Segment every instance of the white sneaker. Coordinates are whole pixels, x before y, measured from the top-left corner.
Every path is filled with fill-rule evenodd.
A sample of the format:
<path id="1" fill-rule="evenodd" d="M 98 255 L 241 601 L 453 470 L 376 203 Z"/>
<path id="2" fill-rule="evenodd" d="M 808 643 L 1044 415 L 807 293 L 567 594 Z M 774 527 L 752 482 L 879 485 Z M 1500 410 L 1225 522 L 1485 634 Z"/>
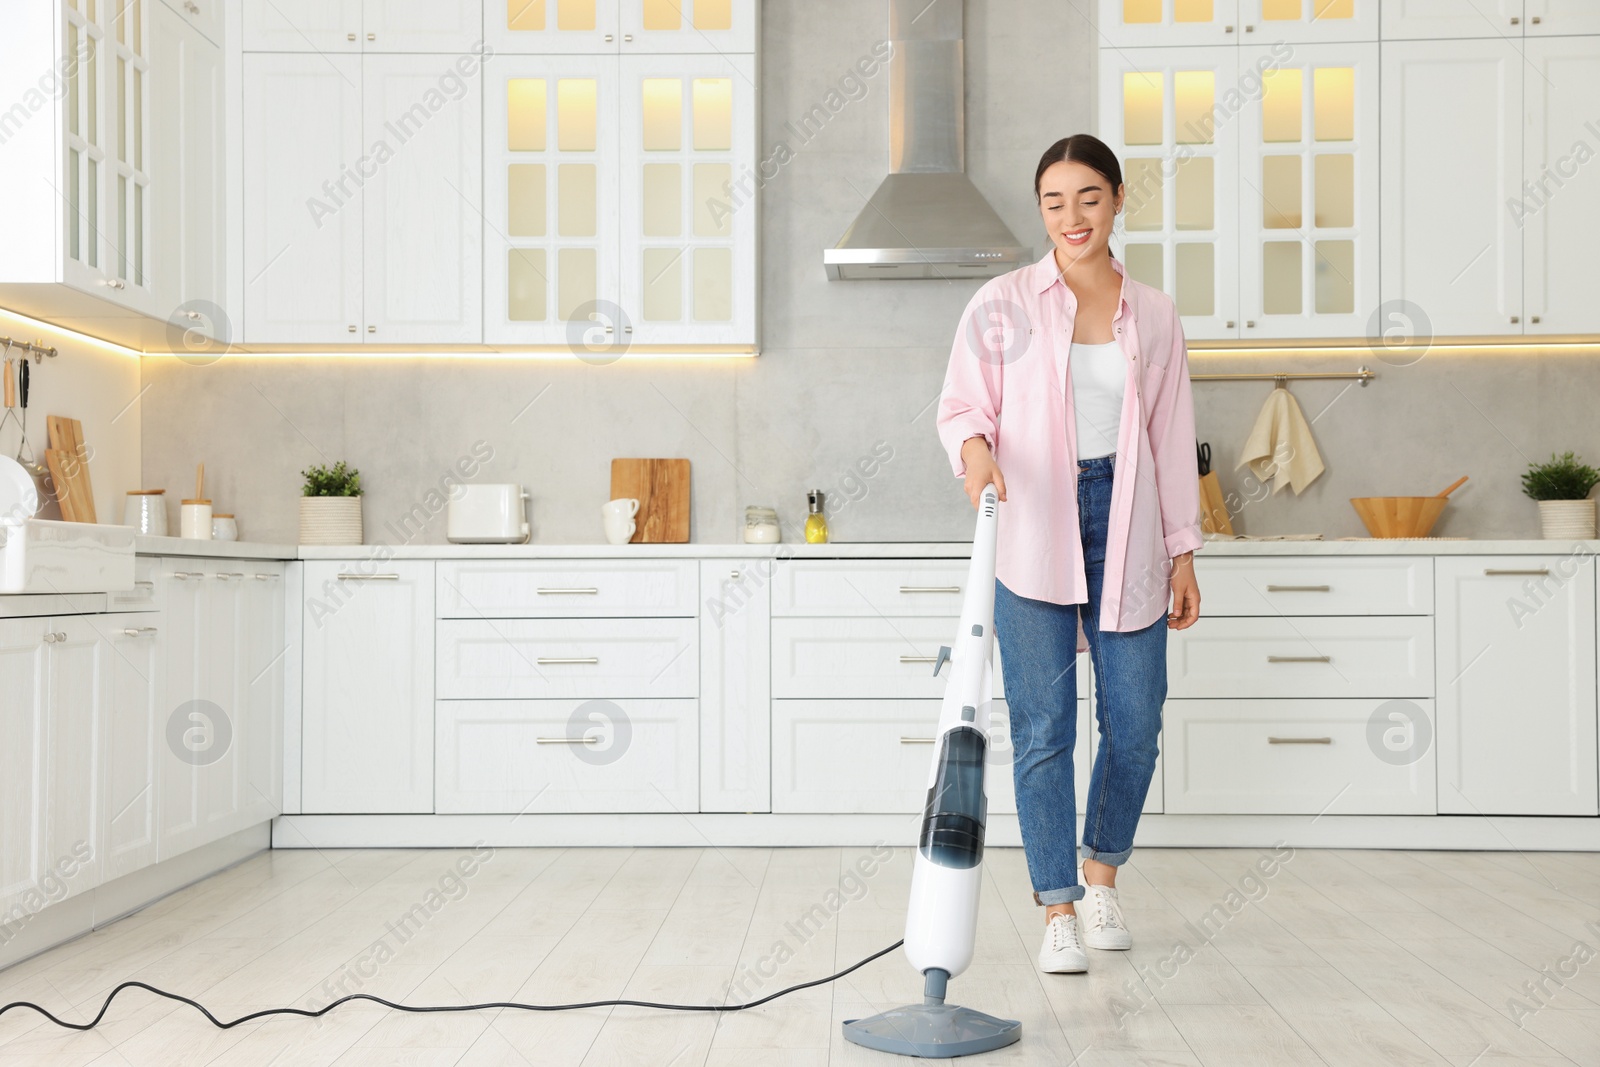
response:
<path id="1" fill-rule="evenodd" d="M 1123 950 L 1131 948 L 1132 940 L 1119 906 L 1116 887 L 1085 884 L 1085 895 L 1075 907 L 1083 918 L 1083 940 L 1091 947 L 1098 949 Z"/>
<path id="2" fill-rule="evenodd" d="M 1058 912 L 1047 924 L 1044 939 L 1039 955 L 1039 963 L 1041 970 L 1047 973 L 1064 973 L 1083 972 L 1087 970 L 1088 959 L 1079 942 L 1076 916 Z"/>

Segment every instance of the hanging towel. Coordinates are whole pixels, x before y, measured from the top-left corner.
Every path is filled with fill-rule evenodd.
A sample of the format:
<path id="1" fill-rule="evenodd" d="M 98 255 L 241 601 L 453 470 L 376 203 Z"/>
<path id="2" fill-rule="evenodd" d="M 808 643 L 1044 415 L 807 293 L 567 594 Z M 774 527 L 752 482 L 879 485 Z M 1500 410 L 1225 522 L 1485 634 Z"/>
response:
<path id="1" fill-rule="evenodd" d="M 1285 386 L 1279 385 L 1272 390 L 1249 435 L 1236 468 L 1248 465 L 1261 482 L 1272 481 L 1274 494 L 1289 484 L 1297 496 L 1323 472 L 1324 467 L 1301 408 Z"/>

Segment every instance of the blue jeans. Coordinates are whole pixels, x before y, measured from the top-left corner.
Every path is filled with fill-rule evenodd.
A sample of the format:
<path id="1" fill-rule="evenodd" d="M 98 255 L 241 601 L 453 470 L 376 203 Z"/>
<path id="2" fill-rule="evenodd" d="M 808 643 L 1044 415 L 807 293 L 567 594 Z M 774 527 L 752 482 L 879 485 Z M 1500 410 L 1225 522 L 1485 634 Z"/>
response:
<path id="1" fill-rule="evenodd" d="M 1089 784 L 1081 857 L 1114 866 L 1126 862 L 1157 759 L 1162 707 L 1167 691 L 1167 625 L 1164 617 L 1138 632 L 1101 632 L 1099 618 L 1115 458 L 1115 454 L 1079 461 L 1078 508 L 1088 590 L 1088 604 L 1061 605 L 1018 596 L 996 580 L 994 634 L 1000 646 L 1013 752 L 1013 770 L 1020 828 L 1036 903 L 1043 905 L 1077 901 L 1086 893 L 1077 880 L 1078 856 L 1073 753 L 1077 721 L 1076 648 L 1080 610 L 1095 678 L 1095 712 L 1100 735 Z"/>

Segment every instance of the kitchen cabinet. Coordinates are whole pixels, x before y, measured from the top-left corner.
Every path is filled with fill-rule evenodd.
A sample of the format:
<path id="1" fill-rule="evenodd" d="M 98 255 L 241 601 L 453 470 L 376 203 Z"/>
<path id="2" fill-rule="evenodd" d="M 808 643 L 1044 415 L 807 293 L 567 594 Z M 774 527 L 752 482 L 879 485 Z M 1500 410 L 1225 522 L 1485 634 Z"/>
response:
<path id="1" fill-rule="evenodd" d="M 455 77 L 453 91 L 440 79 L 458 69 L 430 55 L 367 56 L 248 53 L 243 57 L 245 338 L 254 342 L 291 343 L 477 343 L 481 338 L 481 77 Z"/>
<path id="2" fill-rule="evenodd" d="M 375 567 L 354 561 L 313 561 L 305 563 L 303 616 L 302 811 L 308 813 L 429 812 L 434 811 L 434 615 L 434 564 L 430 561 L 387 561 Z"/>
<path id="3" fill-rule="evenodd" d="M 1596 602 L 1595 565 L 1592 555 L 1575 553 L 1558 556 L 1450 556 L 1437 559 L 1438 812 L 1485 815 L 1596 815 L 1597 810 Z"/>
<path id="4" fill-rule="evenodd" d="M 219 341 L 238 340 L 224 310 L 226 265 L 226 201 L 223 144 L 226 81 L 220 47 L 180 13 L 186 8 L 148 3 L 151 16 L 151 123 L 153 212 L 161 227 L 151 250 L 156 302 L 159 313 L 178 325 Z M 203 8 L 193 0 L 186 5 L 206 13 L 221 8 L 217 0 L 208 0 Z"/>
<path id="5" fill-rule="evenodd" d="M 484 0 L 484 24 L 486 36 L 497 52 L 545 54 L 613 54 L 633 52 L 689 52 L 754 53 L 757 39 L 758 0 Z"/>
<path id="6" fill-rule="evenodd" d="M 700 811 L 764 812 L 771 811 L 771 652 L 770 643 L 773 560 L 705 560 L 699 562 L 701 612 L 699 617 L 700 685 Z"/>
<path id="7" fill-rule="evenodd" d="M 1600 170 L 1588 164 L 1600 144 L 1600 120 L 1596 119 L 1594 101 L 1600 100 L 1600 36 L 1555 36 L 1522 42 L 1525 113 L 1522 184 L 1518 194 L 1508 199 L 1507 208 L 1523 235 L 1524 334 L 1575 334 L 1600 332 L 1600 313 L 1589 278 L 1593 264 L 1593 235 L 1600 232 Z"/>
<path id="8" fill-rule="evenodd" d="M 482 0 L 257 0 L 243 0 L 243 47 L 250 52 L 352 53 L 397 52 L 434 53 L 467 52 L 482 38 Z"/>
<path id="9" fill-rule="evenodd" d="M 1518 38 L 1522 36 L 1524 20 L 1524 0 L 1383 0 L 1381 7 L 1381 34 L 1384 40 L 1447 38 Z"/>
<path id="10" fill-rule="evenodd" d="M 74 895 L 98 883 L 104 851 L 100 820 L 102 739 L 105 714 L 109 648 L 90 617 L 52 617 L 45 661 L 46 686 L 42 789 L 39 797 L 44 809 L 41 831 L 42 859 L 47 868 L 54 868 L 70 857 L 86 857 L 66 884 L 65 897 Z"/>
<path id="11" fill-rule="evenodd" d="M 48 619 L 0 619 L 0 690 L 6 697 L 0 704 L 0 725 L 7 742 L 0 746 L 0 924 L 9 924 L 29 912 L 28 900 L 39 893 L 43 821 L 41 753 L 45 744 L 47 683 L 45 634 L 52 633 Z"/>
<path id="12" fill-rule="evenodd" d="M 224 0 L 162 0 L 163 5 L 175 13 L 191 28 L 215 46 L 220 46 L 223 42 L 224 17 L 223 12 Z"/>
<path id="13" fill-rule="evenodd" d="M 1384 179 L 1381 233 L 1383 252 L 1382 292 L 1385 310 L 1395 317 L 1380 329 L 1399 328 L 1405 336 L 1522 333 L 1524 229 L 1508 207 L 1523 197 L 1524 44 L 1494 36 L 1483 40 L 1420 40 L 1384 43 L 1382 80 L 1385 100 L 1381 153 Z"/>
<path id="14" fill-rule="evenodd" d="M 283 740 L 286 676 L 285 662 L 291 652 L 286 642 L 285 564 L 277 561 L 239 561 L 241 632 L 237 655 L 240 663 L 241 705 L 246 711 L 242 731 L 243 750 L 240 769 L 242 779 L 240 824 L 247 826 L 276 817 L 283 809 Z"/>
<path id="15" fill-rule="evenodd" d="M 1600 34 L 1600 8 L 1589 0 L 1524 0 L 1525 5 L 1523 23 L 1524 32 L 1527 37 L 1586 35 Z"/>
<path id="16" fill-rule="evenodd" d="M 99 811 L 104 862 L 103 877 L 108 881 L 158 862 L 160 757 L 165 750 L 164 660 L 166 655 L 164 617 L 159 613 L 127 612 L 94 618 L 110 652 L 104 659 L 108 679 L 102 728 L 103 796 Z"/>
<path id="17" fill-rule="evenodd" d="M 1099 0 L 1098 30 L 1105 44 L 1116 48 L 1149 46 L 1232 45 L 1279 41 L 1298 43 L 1365 41 L 1378 40 L 1378 0 Z"/>

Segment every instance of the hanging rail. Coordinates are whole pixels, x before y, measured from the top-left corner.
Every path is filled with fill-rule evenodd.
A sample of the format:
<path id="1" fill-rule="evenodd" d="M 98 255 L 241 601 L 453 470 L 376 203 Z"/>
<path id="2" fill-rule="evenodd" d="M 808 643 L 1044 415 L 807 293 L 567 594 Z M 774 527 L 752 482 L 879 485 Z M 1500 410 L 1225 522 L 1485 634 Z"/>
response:
<path id="1" fill-rule="evenodd" d="M 1246 373 L 1208 373 L 1191 374 L 1191 381 L 1212 380 L 1272 380 L 1281 384 L 1289 380 L 1326 379 L 1349 379 L 1358 380 L 1363 387 L 1376 378 L 1377 374 L 1364 366 L 1355 371 L 1337 372 L 1320 372 Z"/>
<path id="2" fill-rule="evenodd" d="M 0 337 L 0 348 L 8 352 L 14 348 L 33 353 L 36 363 L 40 363 L 44 357 L 56 358 L 57 354 L 57 348 L 28 342 L 18 341 L 8 337 Z"/>

